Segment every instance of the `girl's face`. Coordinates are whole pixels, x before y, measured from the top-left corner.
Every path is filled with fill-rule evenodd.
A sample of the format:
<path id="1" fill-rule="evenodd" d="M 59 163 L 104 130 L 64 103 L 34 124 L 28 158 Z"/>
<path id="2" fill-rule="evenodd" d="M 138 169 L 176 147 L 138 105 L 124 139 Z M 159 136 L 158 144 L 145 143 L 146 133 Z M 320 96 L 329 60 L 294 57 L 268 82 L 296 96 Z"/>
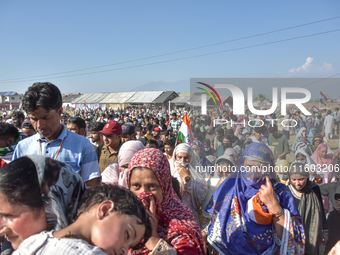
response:
<path id="1" fill-rule="evenodd" d="M 302 176 L 299 174 L 293 174 L 290 179 L 290 181 L 295 188 L 299 191 L 303 189 L 306 186 L 307 182 L 307 178 Z"/>
<path id="2" fill-rule="evenodd" d="M 25 205 L 16 205 L 8 202 L 7 198 L 0 192 L 0 235 L 6 235 L 7 240 L 12 243 L 12 248 L 17 249 L 22 242 L 27 238 L 31 236 L 39 233 L 47 229 L 47 223 L 44 208 L 42 208 L 39 210 L 33 210 L 29 207 Z"/>
<path id="3" fill-rule="evenodd" d="M 314 142 L 314 146 L 317 148 L 320 143 L 321 145 L 321 140 L 317 140 Z"/>
<path id="4" fill-rule="evenodd" d="M 198 155 L 201 155 L 201 150 L 199 146 L 195 145 L 193 145 L 192 148 Z"/>

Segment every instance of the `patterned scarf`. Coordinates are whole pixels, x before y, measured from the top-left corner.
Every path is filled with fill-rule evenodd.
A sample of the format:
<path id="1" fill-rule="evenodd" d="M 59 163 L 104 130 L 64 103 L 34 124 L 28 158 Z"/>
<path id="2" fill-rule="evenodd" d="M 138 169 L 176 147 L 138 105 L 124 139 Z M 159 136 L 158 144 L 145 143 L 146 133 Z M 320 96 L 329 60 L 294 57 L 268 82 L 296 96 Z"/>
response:
<path id="1" fill-rule="evenodd" d="M 263 174 L 243 171 L 243 158 L 253 161 L 257 161 L 266 164 L 273 165 L 273 156 L 271 151 L 266 145 L 259 143 L 251 143 L 245 149 L 241 157 L 239 165 L 239 171 L 235 173 L 225 180 L 216 190 L 204 212 L 204 216 L 211 219 L 211 223 L 209 227 L 208 238 L 209 243 L 221 254 L 273 254 L 279 249 L 281 254 L 303 254 L 304 250 L 304 230 L 299 212 L 293 197 L 285 185 L 275 181 L 275 173 L 270 176 L 279 203 L 284 210 L 285 218 L 284 229 L 280 248 L 275 242 L 274 228 L 273 224 L 260 222 L 258 218 L 254 218 L 255 212 L 255 208 L 251 208 L 252 203 L 256 197 L 260 188 L 266 181 Z M 262 208 L 262 215 L 266 214 L 265 209 Z"/>
<path id="2" fill-rule="evenodd" d="M 129 165 L 129 172 L 128 185 L 130 186 L 131 173 L 134 168 L 143 167 L 152 170 L 156 175 L 161 187 L 163 195 L 163 200 L 161 204 L 155 197 L 156 205 L 156 215 L 159 220 L 158 231 L 159 236 L 166 241 L 177 250 L 177 254 L 198 254 L 206 254 L 200 228 L 196 220 L 194 215 L 189 208 L 182 203 L 176 194 L 172 186 L 172 180 L 169 163 L 165 155 L 158 149 L 149 148 L 137 152 L 132 158 Z M 149 199 L 152 194 L 148 193 L 142 193 L 139 197 L 145 206 L 148 208 L 149 203 Z M 145 248 L 137 251 L 130 251 L 134 254 L 148 254 L 149 251 Z"/>

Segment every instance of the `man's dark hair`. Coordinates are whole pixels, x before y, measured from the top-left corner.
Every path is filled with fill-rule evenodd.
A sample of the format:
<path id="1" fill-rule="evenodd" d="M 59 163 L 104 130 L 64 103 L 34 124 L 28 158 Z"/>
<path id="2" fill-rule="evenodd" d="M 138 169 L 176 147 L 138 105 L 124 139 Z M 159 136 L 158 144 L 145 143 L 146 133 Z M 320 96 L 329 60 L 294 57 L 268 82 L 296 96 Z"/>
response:
<path id="1" fill-rule="evenodd" d="M 174 138 L 170 138 L 172 139 L 169 139 L 164 142 L 164 146 L 167 145 L 173 148 L 175 148 L 175 142 L 176 142 Z"/>
<path id="2" fill-rule="evenodd" d="M 277 131 L 278 131 L 278 128 L 276 124 L 274 124 L 274 125 L 269 127 L 268 130 L 270 133 Z"/>
<path id="3" fill-rule="evenodd" d="M 146 125 L 146 130 L 149 131 L 153 130 L 153 125 L 149 123 L 149 124 Z"/>
<path id="4" fill-rule="evenodd" d="M 14 111 L 11 115 L 11 117 L 19 119 L 25 120 L 25 114 L 24 116 L 23 112 L 19 111 Z"/>
<path id="5" fill-rule="evenodd" d="M 67 120 L 67 116 L 66 115 L 63 115 L 59 118 L 61 119 L 63 119 Z"/>
<path id="6" fill-rule="evenodd" d="M 143 143 L 143 144 L 145 147 L 148 140 L 148 138 L 144 136 L 137 139 L 137 140 Z"/>
<path id="7" fill-rule="evenodd" d="M 93 122 L 95 123 L 90 123 L 88 127 L 88 131 L 90 132 L 93 131 L 97 132 L 102 131 L 105 125 L 105 123 L 97 122 Z"/>
<path id="8" fill-rule="evenodd" d="M 147 140 L 146 145 L 151 144 L 155 145 L 158 150 L 159 146 L 159 145 L 157 141 L 155 140 Z"/>
<path id="9" fill-rule="evenodd" d="M 229 143 L 232 143 L 232 139 L 233 140 L 231 136 L 229 134 L 225 134 L 224 136 L 223 134 L 223 139 L 227 139 L 231 142 Z"/>
<path id="10" fill-rule="evenodd" d="M 166 130 L 162 130 L 160 134 L 163 135 L 164 135 L 168 136 L 169 134 L 170 133 Z"/>
<path id="11" fill-rule="evenodd" d="M 261 125 L 261 127 L 258 126 L 254 128 L 254 130 L 257 134 L 258 133 L 262 134 L 263 133 L 263 129 Z"/>
<path id="12" fill-rule="evenodd" d="M 19 136 L 19 132 L 17 128 L 13 125 L 8 123 L 0 123 L 0 139 L 4 141 L 8 140 L 9 138 L 13 138 L 15 141 Z"/>
<path id="13" fill-rule="evenodd" d="M 47 82 L 42 83 L 38 82 L 30 86 L 26 92 L 22 101 L 22 105 L 24 110 L 28 113 L 33 113 L 36 109 L 40 107 L 46 110 L 46 111 L 55 110 L 57 111 L 62 105 L 62 97 L 60 91 L 57 86 L 51 83 Z"/>
<path id="14" fill-rule="evenodd" d="M 139 225 L 144 225 L 146 229 L 142 242 L 137 245 L 133 249 L 137 250 L 142 248 L 151 236 L 152 232 L 152 228 L 149 216 L 141 201 L 127 188 L 116 185 L 107 184 L 103 183 L 103 184 L 96 186 L 88 188 L 82 198 L 80 202 L 80 206 L 77 211 L 74 221 L 83 213 L 87 212 L 96 205 L 98 205 L 105 201 L 112 201 L 114 204 L 114 212 L 118 212 L 119 214 L 124 215 L 135 216 Z"/>
<path id="15" fill-rule="evenodd" d="M 73 117 L 68 120 L 68 124 L 75 124 L 79 129 L 83 128 L 86 129 L 86 125 L 85 120 L 80 117 Z"/>

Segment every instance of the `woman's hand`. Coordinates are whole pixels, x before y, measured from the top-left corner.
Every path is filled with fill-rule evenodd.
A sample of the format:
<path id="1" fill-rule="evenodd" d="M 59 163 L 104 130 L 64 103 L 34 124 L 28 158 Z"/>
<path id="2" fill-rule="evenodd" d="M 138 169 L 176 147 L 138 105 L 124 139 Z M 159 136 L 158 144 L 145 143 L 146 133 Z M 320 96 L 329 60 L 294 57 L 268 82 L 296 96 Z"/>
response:
<path id="1" fill-rule="evenodd" d="M 328 233 L 327 232 L 323 232 L 323 234 L 322 245 L 326 245 L 326 244 L 328 240 Z"/>
<path id="2" fill-rule="evenodd" d="M 262 202 L 267 206 L 268 210 L 272 213 L 277 213 L 279 210 L 280 212 L 280 205 L 278 202 L 275 191 L 274 191 L 272 183 L 269 177 L 267 175 L 266 178 L 266 185 L 261 185 L 261 187 L 259 190 L 259 196 Z"/>
<path id="3" fill-rule="evenodd" d="M 184 180 L 186 177 L 190 177 L 190 175 L 189 166 L 185 167 L 178 163 L 177 162 L 178 173 Z"/>
<path id="4" fill-rule="evenodd" d="M 150 200 L 150 205 L 148 211 L 150 220 L 152 227 L 152 234 L 151 236 L 145 245 L 146 246 L 148 250 L 152 251 L 157 244 L 160 238 L 158 234 L 158 228 L 159 220 L 156 216 L 156 204 L 155 200 L 151 195 Z"/>

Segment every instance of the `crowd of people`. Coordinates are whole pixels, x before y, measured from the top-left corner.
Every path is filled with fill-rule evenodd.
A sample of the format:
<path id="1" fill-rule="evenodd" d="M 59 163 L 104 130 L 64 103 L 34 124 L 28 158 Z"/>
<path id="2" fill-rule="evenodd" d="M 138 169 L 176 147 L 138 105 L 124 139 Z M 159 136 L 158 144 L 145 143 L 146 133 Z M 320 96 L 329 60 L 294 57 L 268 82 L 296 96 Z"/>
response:
<path id="1" fill-rule="evenodd" d="M 284 117 L 277 112 L 264 118 L 248 113 L 234 116 L 231 109 L 211 109 L 205 116 L 193 109 L 175 109 L 171 112 L 166 110 L 132 107 L 120 109 L 99 109 L 68 112 L 62 108 L 62 97 L 58 87 L 50 83 L 35 83 L 26 91 L 22 104 L 23 111 L 15 111 L 8 115 L 4 114 L 0 126 L 0 218 L 1 254 L 187 254 L 303 254 L 312 255 L 321 254 L 320 246 L 325 245 L 324 254 L 340 254 L 340 150 L 330 149 L 330 142 L 339 138 L 340 113 L 338 107 L 334 111 L 326 110 L 306 116 L 296 109 L 292 110 Z M 190 116 L 188 143 L 181 143 L 177 138 L 181 131 L 184 114 Z M 215 125 L 215 119 L 225 120 L 225 124 Z M 291 126 L 283 125 L 282 120 L 289 122 Z M 288 156 L 293 154 L 292 161 Z"/>

